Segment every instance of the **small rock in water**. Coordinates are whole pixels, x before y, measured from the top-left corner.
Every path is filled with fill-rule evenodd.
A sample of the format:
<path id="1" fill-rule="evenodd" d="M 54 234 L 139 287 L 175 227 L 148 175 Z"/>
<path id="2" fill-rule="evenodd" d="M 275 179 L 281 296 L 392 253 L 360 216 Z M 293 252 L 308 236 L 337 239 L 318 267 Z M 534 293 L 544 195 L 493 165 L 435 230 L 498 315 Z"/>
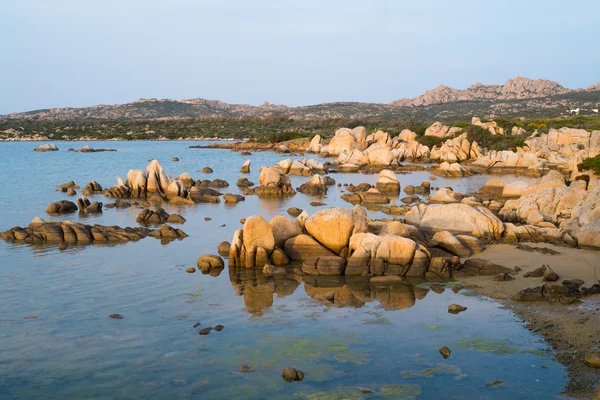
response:
<path id="1" fill-rule="evenodd" d="M 238 367 L 239 371 L 243 373 L 250 373 L 256 371 L 250 367 L 246 365 L 240 364 Z"/>
<path id="2" fill-rule="evenodd" d="M 186 270 L 187 273 L 195 273 L 196 271 L 196 269 L 192 267 L 188 268 Z"/>
<path id="3" fill-rule="evenodd" d="M 458 304 L 452 304 L 448 306 L 448 312 L 453 314 L 457 314 L 468 309 L 468 308 Z"/>
<path id="4" fill-rule="evenodd" d="M 202 324 L 198 322 L 194 324 L 193 327 L 194 328 L 196 328 Z"/>
<path id="5" fill-rule="evenodd" d="M 315 207 L 324 206 L 326 205 L 326 203 L 314 201 L 315 202 L 311 202 L 310 205 Z"/>
<path id="6" fill-rule="evenodd" d="M 108 316 L 113 319 L 117 319 L 121 320 L 125 317 L 119 314 L 112 314 Z"/>
<path id="7" fill-rule="evenodd" d="M 292 216 L 293 217 L 298 217 L 303 211 L 303 210 L 296 207 L 292 207 L 287 210 L 288 214 Z"/>
<path id="8" fill-rule="evenodd" d="M 203 173 L 211 173 L 214 171 L 209 167 L 205 167 L 200 171 Z"/>
<path id="9" fill-rule="evenodd" d="M 490 387 L 503 387 L 507 386 L 502 382 L 504 381 L 498 380 L 494 380 L 494 381 L 486 383 L 485 386 Z"/>
<path id="10" fill-rule="evenodd" d="M 439 349 L 440 354 L 442 355 L 444 359 L 446 359 L 450 357 L 451 353 L 451 351 L 447 346 L 443 346 L 443 347 Z"/>
<path id="11" fill-rule="evenodd" d="M 215 330 L 219 332 L 223 330 L 224 328 L 224 326 L 219 324 L 215 326 L 214 329 Z"/>
<path id="12" fill-rule="evenodd" d="M 373 393 L 373 391 L 372 390 L 367 388 L 359 387 L 358 389 L 363 393 L 367 394 L 369 393 Z"/>
<path id="13" fill-rule="evenodd" d="M 210 221 L 213 219 L 210 217 L 205 217 L 204 220 L 206 221 Z"/>
<path id="14" fill-rule="evenodd" d="M 207 327 L 209 328 L 204 328 L 199 331 L 199 335 L 208 335 L 211 331 L 213 328 L 211 327 Z"/>
<path id="15" fill-rule="evenodd" d="M 240 221 L 241 224 L 245 224 L 246 220 L 246 218 L 241 218 Z"/>
<path id="16" fill-rule="evenodd" d="M 230 251 L 230 247 L 231 247 L 230 243 L 226 241 L 222 242 L 221 242 L 218 247 L 218 251 L 219 255 L 224 256 L 228 256 Z"/>
<path id="17" fill-rule="evenodd" d="M 172 161 L 176 162 L 180 160 L 179 159 L 178 157 L 174 157 L 173 156 Z"/>
<path id="18" fill-rule="evenodd" d="M 226 224 L 223 224 L 218 227 L 226 227 Z"/>
<path id="19" fill-rule="evenodd" d="M 282 376 L 286 381 L 291 382 L 298 381 L 302 381 L 304 377 L 304 373 L 292 367 L 286 367 L 282 372 Z"/>

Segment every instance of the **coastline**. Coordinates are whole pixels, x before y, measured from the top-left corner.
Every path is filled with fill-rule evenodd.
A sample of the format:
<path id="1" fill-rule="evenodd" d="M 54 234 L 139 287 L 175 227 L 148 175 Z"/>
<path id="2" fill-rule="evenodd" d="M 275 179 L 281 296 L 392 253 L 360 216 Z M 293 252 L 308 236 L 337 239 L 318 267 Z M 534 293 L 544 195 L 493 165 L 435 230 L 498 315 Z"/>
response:
<path id="1" fill-rule="evenodd" d="M 465 286 L 474 290 L 479 295 L 490 298 L 514 312 L 523 322 L 527 329 L 543 338 L 552 348 L 557 361 L 566 367 L 568 375 L 568 382 L 562 394 L 577 398 L 589 398 L 600 383 L 600 369 L 587 366 L 583 361 L 587 351 L 600 343 L 600 294 L 583 298 L 581 302 L 568 305 L 544 301 L 528 302 L 511 300 L 520 290 L 544 284 L 543 278 L 524 277 L 523 274 L 547 263 L 560 277 L 559 282 L 568 279 L 582 279 L 587 287 L 599 281 L 600 273 L 599 252 L 559 246 L 545 243 L 522 243 L 537 247 L 549 248 L 560 253 L 555 255 L 519 250 L 515 246 L 504 244 L 492 245 L 482 252 L 472 257 L 485 259 L 509 268 L 520 266 L 523 270 L 511 281 L 494 281 L 492 276 L 465 277 L 461 279 Z"/>
<path id="2" fill-rule="evenodd" d="M 113 138 L 109 139 L 97 138 L 87 138 L 69 139 L 63 139 L 41 138 L 0 138 L 0 142 L 74 142 L 97 141 L 111 141 L 122 142 L 137 141 L 141 142 L 152 141 L 224 141 L 232 142 L 249 140 L 250 139 L 216 138 L 218 137 L 210 138 L 200 137 L 171 139 L 165 138 L 134 139 Z"/>

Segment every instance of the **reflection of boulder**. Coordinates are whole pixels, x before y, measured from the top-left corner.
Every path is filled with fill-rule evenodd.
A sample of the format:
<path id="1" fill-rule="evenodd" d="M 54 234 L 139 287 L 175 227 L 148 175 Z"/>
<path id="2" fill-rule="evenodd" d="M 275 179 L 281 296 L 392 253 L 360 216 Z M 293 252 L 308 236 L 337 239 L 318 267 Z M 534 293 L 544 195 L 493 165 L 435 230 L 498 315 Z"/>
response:
<path id="1" fill-rule="evenodd" d="M 283 275 L 273 277 L 264 275 L 262 271 L 257 269 L 236 268 L 229 266 L 229 273 L 230 281 L 237 296 L 243 297 L 245 305 L 249 313 L 260 315 L 274 304 L 273 294 L 282 297 L 292 295 L 299 285 L 303 283 L 306 294 L 312 298 L 327 305 L 337 307 L 351 307 L 358 308 L 369 302 L 378 301 L 386 310 L 410 308 L 415 304 L 416 299 L 423 299 L 429 290 L 413 286 L 409 281 L 390 283 L 371 283 L 368 279 L 357 277 L 307 275 L 303 276 L 296 276 L 297 280 L 287 278 Z"/>
<path id="2" fill-rule="evenodd" d="M 412 307 L 415 303 L 417 297 L 422 300 L 429 290 L 415 288 L 410 283 L 400 282 L 392 284 L 372 284 L 367 280 L 359 278 L 351 278 L 324 276 L 305 276 L 303 278 L 305 285 L 305 290 L 308 295 L 317 300 L 336 307 L 362 307 L 366 302 L 377 301 L 387 310 L 394 309 L 403 309 Z M 415 290 L 419 291 L 417 296 Z"/>
<path id="3" fill-rule="evenodd" d="M 411 284 L 397 283 L 396 284 L 384 285 L 374 285 L 377 300 L 386 310 L 395 309 L 403 309 L 412 307 L 415 303 L 415 293 Z"/>
<path id="4" fill-rule="evenodd" d="M 270 308 L 273 304 L 273 295 L 275 292 L 275 285 L 273 279 L 255 284 L 248 284 L 244 285 L 244 291 L 243 295 L 244 299 L 244 303 L 248 311 L 253 314 L 262 314 L 264 310 Z"/>
<path id="5" fill-rule="evenodd" d="M 354 307 L 356 308 L 364 306 L 364 302 L 360 300 L 355 296 L 347 285 L 343 285 L 336 287 L 326 287 L 312 286 L 305 282 L 305 291 L 310 297 L 336 307 Z"/>
<path id="6" fill-rule="evenodd" d="M 229 275 L 232 286 L 237 296 L 243 296 L 245 305 L 249 313 L 260 315 L 267 309 L 273 305 L 273 296 L 275 293 L 279 297 L 284 297 L 292 294 L 298 286 L 299 282 L 285 278 L 279 279 L 274 279 L 271 277 L 266 277 L 260 270 L 241 268 L 236 268 L 229 266 Z"/>

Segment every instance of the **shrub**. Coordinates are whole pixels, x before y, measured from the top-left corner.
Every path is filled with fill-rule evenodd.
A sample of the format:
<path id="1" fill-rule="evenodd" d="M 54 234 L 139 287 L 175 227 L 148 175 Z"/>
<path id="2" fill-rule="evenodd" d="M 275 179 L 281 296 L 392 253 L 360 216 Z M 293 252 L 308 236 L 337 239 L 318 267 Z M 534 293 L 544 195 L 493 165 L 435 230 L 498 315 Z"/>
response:
<path id="1" fill-rule="evenodd" d="M 600 155 L 596 155 L 596 156 L 591 158 L 587 158 L 584 160 L 579 164 L 578 165 L 578 169 L 583 171 L 586 170 L 590 170 L 594 172 L 595 174 L 599 174 L 600 176 Z"/>
<path id="2" fill-rule="evenodd" d="M 416 136 L 416 141 L 423 145 L 428 146 L 430 149 L 434 146 L 439 146 L 447 140 L 446 138 L 442 138 L 434 136 Z"/>
<path id="3" fill-rule="evenodd" d="M 282 132 L 276 132 L 262 137 L 259 141 L 262 142 L 275 143 L 279 143 L 295 139 L 306 137 L 306 135 L 301 134 L 297 132 L 286 131 Z"/>
<path id="4" fill-rule="evenodd" d="M 507 150 L 514 150 L 518 147 L 522 147 L 526 145 L 524 141 L 525 138 L 521 135 L 517 135 L 513 136 L 509 135 L 493 135 L 487 130 L 479 126 L 471 125 L 466 130 L 468 135 L 467 137 L 469 141 L 477 141 L 480 147 L 498 151 Z"/>

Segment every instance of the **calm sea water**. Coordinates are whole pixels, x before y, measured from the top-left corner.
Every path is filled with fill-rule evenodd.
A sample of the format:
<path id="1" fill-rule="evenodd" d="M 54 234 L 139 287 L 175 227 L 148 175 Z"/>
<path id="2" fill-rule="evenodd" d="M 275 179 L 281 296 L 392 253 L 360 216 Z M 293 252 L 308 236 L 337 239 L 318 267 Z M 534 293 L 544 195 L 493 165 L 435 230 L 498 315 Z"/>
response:
<path id="1" fill-rule="evenodd" d="M 190 237 L 164 245 L 154 238 L 115 246 L 76 247 L 61 251 L 55 246 L 37 247 L 0 242 L 0 398 L 68 398 L 345 399 L 377 398 L 464 399 L 555 398 L 565 383 L 565 369 L 551 358 L 546 344 L 523 328 L 515 316 L 495 303 L 464 290 L 456 295 L 449 289 L 437 294 L 422 281 L 390 286 L 338 279 L 272 279 L 247 270 L 225 270 L 218 276 L 185 273 L 201 254 L 214 253 L 219 242 L 231 239 L 234 230 L 240 227 L 239 219 L 258 213 L 268 219 L 295 205 L 312 213 L 322 207 L 310 207 L 311 197 L 299 193 L 287 200 L 264 200 L 251 195 L 238 205 L 212 204 L 165 208 L 183 214 L 188 221 L 181 227 Z M 232 185 L 222 192 L 239 193 L 235 183 L 244 160 L 252 159 L 251 181 L 258 182 L 258 167 L 280 161 L 283 156 L 259 151 L 248 157 L 224 150 L 187 149 L 193 142 L 92 142 L 94 148 L 116 148 L 118 152 L 74 153 L 64 151 L 87 143 L 57 143 L 62 151 L 47 153 L 32 152 L 37 143 L 0 143 L 0 230 L 27 225 L 32 218 L 69 219 L 90 224 L 137 226 L 135 218 L 141 209 L 106 209 L 102 215 L 50 217 L 43 212 L 50 202 L 68 198 L 53 188 L 71 179 L 81 186 L 94 179 L 106 187 L 116 183 L 116 176 L 125 177 L 128 170 L 145 168 L 150 158 L 157 158 L 172 177 L 188 171 L 195 179 L 225 179 Z M 437 178 L 433 186 L 450 186 L 468 194 L 490 178 L 478 176 L 460 180 Z M 282 368 L 293 366 L 307 373 L 303 382 L 287 383 L 280 376 Z M 377 175 L 332 174 L 341 183 L 375 182 Z M 352 207 L 340 199 L 340 189 L 334 186 L 323 200 L 329 206 Z M 420 172 L 399 176 L 402 186 L 419 184 L 430 175 Z M 469 310 L 458 315 L 447 314 L 447 305 L 454 301 L 467 306 Z M 225 325 L 223 331 L 200 337 L 198 329 L 219 324 Z M 336 306 L 328 305 L 318 298 L 329 292 L 336 293 Z M 446 344 L 453 352 L 445 361 L 437 351 Z M 248 364 L 256 372 L 240 373 L 237 365 Z M 309 178 L 292 177 L 295 188 Z M 124 315 L 123 321 L 108 318 L 114 312 Z M 198 172 L 207 165 L 215 171 L 206 175 Z M 503 384 L 485 386 L 498 379 Z M 93 200 L 112 201 L 97 195 Z M 363 393 L 359 388 L 367 388 L 373 393 Z"/>

